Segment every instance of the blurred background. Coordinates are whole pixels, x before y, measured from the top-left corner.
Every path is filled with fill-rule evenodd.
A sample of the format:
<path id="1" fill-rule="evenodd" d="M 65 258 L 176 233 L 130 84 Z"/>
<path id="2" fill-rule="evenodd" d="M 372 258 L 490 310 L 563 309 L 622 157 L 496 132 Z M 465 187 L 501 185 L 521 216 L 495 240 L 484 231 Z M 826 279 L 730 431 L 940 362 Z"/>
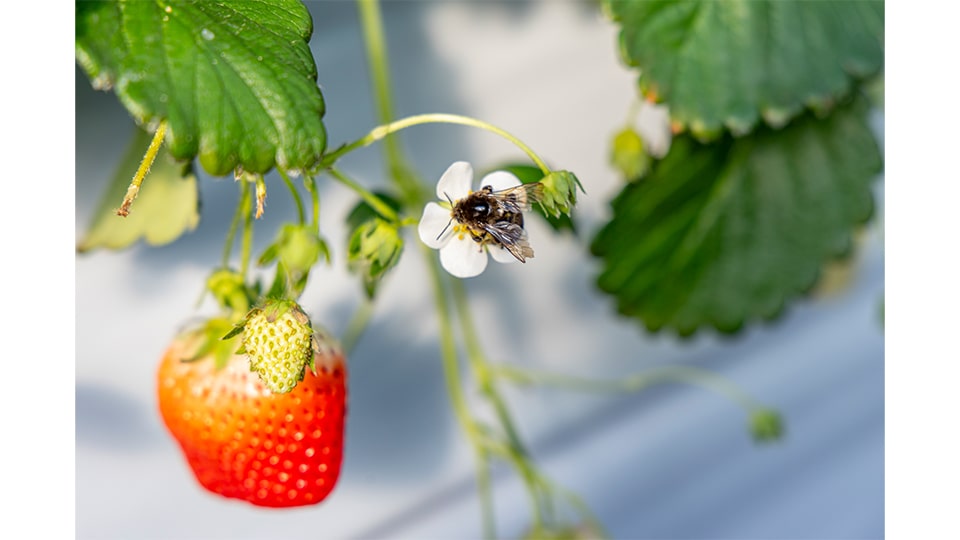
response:
<path id="1" fill-rule="evenodd" d="M 589 2 L 384 2 L 397 116 L 443 111 L 476 117 L 512 132 L 556 167 L 574 171 L 587 189 L 577 208 L 579 236 L 554 234 L 539 220 L 527 220 L 536 258 L 523 267 L 494 265 L 467 283 L 475 319 L 482 325 L 491 359 L 568 374 L 614 379 L 666 363 L 699 366 L 721 374 L 783 414 L 788 432 L 782 442 L 760 446 L 752 442 L 743 410 L 724 398 L 698 388 L 670 385 L 628 395 L 587 395 L 563 390 L 525 389 L 508 392 L 509 404 L 538 463 L 558 483 L 583 496 L 613 538 L 867 539 L 883 537 L 884 495 L 883 181 L 876 182 L 877 211 L 850 266 L 830 275 L 827 288 L 790 306 L 782 317 L 727 338 L 703 331 L 690 340 L 646 332 L 634 321 L 617 318 L 613 300 L 595 289 L 598 265 L 585 249 L 593 233 L 609 216 L 609 201 L 623 182 L 608 162 L 611 137 L 623 124 L 636 95 L 634 74 L 619 62 L 615 27 Z M 371 325 L 349 359 L 349 407 L 343 472 L 333 495 L 317 506 L 276 512 L 213 496 L 200 488 L 162 424 L 155 404 L 155 369 L 175 331 L 211 306 L 197 303 L 208 273 L 216 265 L 237 197 L 232 178 L 212 178 L 200 172 L 202 213 L 199 228 L 170 245 L 76 256 L 76 485 L 77 538 L 277 538 L 284 534 L 312 538 L 477 538 L 482 536 L 471 449 L 453 416 L 443 382 L 432 296 L 411 229 L 407 254 L 382 286 Z M 362 137 L 376 124 L 359 21 L 353 2 L 308 2 L 315 23 L 312 47 L 327 108 L 329 148 Z M 113 94 L 94 91 L 79 67 L 76 71 L 76 227 L 79 241 L 135 126 Z M 316 322 L 340 336 L 362 297 L 361 284 L 345 272 L 345 217 L 357 200 L 341 185 L 323 181 L 321 227 L 333 250 L 333 267 L 315 270 L 301 303 Z M 524 158 L 512 145 L 489 133 L 458 126 L 432 125 L 408 129 L 400 136 L 415 167 L 433 183 L 452 161 L 468 160 L 477 170 Z M 525 492 L 511 470 L 497 468 L 494 487 L 499 535 L 520 537 L 530 524 Z M 256 224 L 254 252 L 259 253 L 295 209 L 276 175 L 269 175 L 266 216 Z M 341 162 L 343 170 L 372 188 L 386 186 L 379 145 L 352 153 Z M 883 111 L 875 111 L 873 125 L 882 146 Z"/>

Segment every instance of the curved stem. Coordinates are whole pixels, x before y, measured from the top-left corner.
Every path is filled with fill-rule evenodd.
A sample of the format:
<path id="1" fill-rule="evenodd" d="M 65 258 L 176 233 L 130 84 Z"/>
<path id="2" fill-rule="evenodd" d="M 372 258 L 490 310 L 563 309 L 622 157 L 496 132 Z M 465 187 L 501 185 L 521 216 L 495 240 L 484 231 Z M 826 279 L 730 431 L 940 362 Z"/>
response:
<path id="1" fill-rule="evenodd" d="M 498 127 L 474 118 L 459 115 L 440 113 L 432 113 L 407 117 L 379 126 L 370 131 L 368 135 L 352 143 L 343 146 L 324 157 L 321 166 L 328 167 L 344 155 L 358 148 L 367 146 L 403 129 L 421 124 L 442 123 L 463 125 L 480 128 L 498 135 L 508 140 L 526 153 L 545 175 L 550 174 L 550 169 L 540 157 L 529 147 L 513 135 Z"/>
<path id="2" fill-rule="evenodd" d="M 749 412 L 753 412 L 765 409 L 762 405 L 731 382 L 709 371 L 687 366 L 666 366 L 652 369 L 648 372 L 614 380 L 592 380 L 546 372 L 527 370 L 502 364 L 489 367 L 492 374 L 516 384 L 527 385 L 544 385 L 588 392 L 635 392 L 657 384 L 672 383 L 682 383 L 700 386 L 714 391 L 728 398 Z"/>
<path id="3" fill-rule="evenodd" d="M 368 190 L 344 174 L 334 167 L 327 169 L 334 178 L 355 192 L 381 216 L 391 222 L 398 222 L 399 218 L 396 211 L 373 193 Z"/>
<path id="4" fill-rule="evenodd" d="M 296 205 L 298 217 L 298 223 L 302 226 L 305 222 L 305 215 L 303 202 L 298 191 L 289 176 L 282 170 L 278 167 L 277 171 L 284 181 L 291 193 Z"/>

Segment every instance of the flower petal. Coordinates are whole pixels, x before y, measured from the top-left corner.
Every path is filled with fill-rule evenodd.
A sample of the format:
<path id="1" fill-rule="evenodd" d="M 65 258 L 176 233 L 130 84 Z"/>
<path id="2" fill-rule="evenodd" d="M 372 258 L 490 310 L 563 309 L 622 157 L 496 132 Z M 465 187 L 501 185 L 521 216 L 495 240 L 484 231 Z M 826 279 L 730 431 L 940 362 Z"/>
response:
<path id="1" fill-rule="evenodd" d="M 498 245 L 490 244 L 487 248 L 490 255 L 493 259 L 499 263 L 513 263 L 518 261 L 508 250 Z"/>
<path id="2" fill-rule="evenodd" d="M 450 223 L 451 217 L 450 210 L 445 208 L 434 202 L 430 202 L 425 207 L 420 221 L 418 225 L 418 233 L 424 244 L 433 249 L 438 249 L 444 246 L 449 240 L 453 232 L 453 228 Z"/>
<path id="3" fill-rule="evenodd" d="M 481 182 L 481 187 L 489 185 L 495 191 L 499 191 L 521 185 L 521 181 L 516 176 L 509 172 L 505 171 L 495 171 L 485 175 Z"/>
<path id="4" fill-rule="evenodd" d="M 449 242 L 440 249 L 440 260 L 443 268 L 456 277 L 463 278 L 473 277 L 483 272 L 487 265 L 488 259 L 486 251 L 476 242 L 467 235 L 458 234 L 450 238 Z"/>
<path id="5" fill-rule="evenodd" d="M 440 200 L 447 200 L 448 198 L 454 202 L 467 196 L 470 192 L 471 185 L 473 180 L 473 169 L 469 162 L 459 161 L 452 164 L 443 174 L 438 182 L 436 190 L 437 196 Z"/>

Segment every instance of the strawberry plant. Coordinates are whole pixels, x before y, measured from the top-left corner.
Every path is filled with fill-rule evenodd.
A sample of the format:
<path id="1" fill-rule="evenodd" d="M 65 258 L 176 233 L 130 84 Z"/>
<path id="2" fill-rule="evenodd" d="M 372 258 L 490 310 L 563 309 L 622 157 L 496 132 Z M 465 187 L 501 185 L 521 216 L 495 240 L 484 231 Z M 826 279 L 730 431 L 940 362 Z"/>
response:
<path id="1" fill-rule="evenodd" d="M 390 348 L 407 348 L 415 339 L 371 335 L 371 321 L 384 291 L 409 286 L 398 278 L 410 258 L 421 257 L 418 274 L 432 295 L 438 351 L 452 413 L 472 453 L 484 537 L 499 536 L 493 478 L 498 466 L 511 471 L 529 498 L 528 538 L 604 536 L 603 524 L 586 501 L 551 478 L 536 458 L 511 400 L 514 391 L 546 386 L 578 392 L 626 393 L 673 382 L 710 389 L 742 407 L 755 442 L 780 440 L 786 427 L 779 413 L 719 375 L 693 366 L 663 365 L 614 378 L 580 377 L 534 368 L 519 358 L 494 359 L 486 339 L 506 344 L 489 320 L 477 320 L 471 308 L 491 259 L 504 265 L 493 285 L 507 289 L 512 276 L 551 272 L 540 246 L 574 245 L 596 263 L 596 285 L 628 320 L 685 338 L 712 329 L 731 336 L 761 320 L 771 320 L 816 286 L 826 264 L 855 250 L 854 232 L 874 215 L 872 181 L 882 169 L 881 153 L 866 121 L 873 105 L 863 89 L 883 68 L 883 4 L 874 2 L 694 2 L 602 1 L 599 6 L 616 28 L 623 65 L 637 70 L 637 101 L 624 126 L 613 128 L 608 159 L 623 179 L 603 221 L 592 230 L 577 219 L 577 205 L 590 195 L 592 180 L 577 174 L 559 151 L 548 159 L 511 131 L 483 120 L 446 110 L 396 117 L 383 15 L 378 0 L 356 0 L 373 93 L 375 125 L 360 125 L 352 138 L 329 132 L 326 90 L 310 45 L 315 25 L 309 8 L 298 0 L 120 2 L 76 2 L 76 60 L 95 89 L 112 91 L 138 126 L 77 252 L 129 249 L 141 241 L 157 248 L 180 240 L 201 224 L 201 184 L 226 177 L 237 197 L 217 264 L 205 270 L 199 319 L 177 330 L 165 349 L 141 361 L 160 361 L 156 382 L 159 417 L 203 493 L 226 505 L 236 499 L 260 507 L 322 507 L 337 497 L 341 466 L 349 467 L 350 400 L 372 399 L 347 389 L 348 360 L 362 339 L 391 339 Z M 451 155 L 441 170 L 422 172 L 398 134 L 439 125 L 467 127 L 509 144 L 524 160 L 491 158 L 477 166 Z M 321 317 L 326 279 L 336 271 L 348 272 L 356 282 L 354 316 Z M 334 236 L 321 218 L 321 195 L 330 185 L 350 195 L 350 203 L 334 211 L 345 219 L 346 234 Z M 655 127 L 673 139 L 660 147 L 632 121 L 635 110 L 665 103 L 670 111 Z M 354 175 L 348 161 L 376 144 L 383 152 L 382 184 Z M 558 332 L 550 340 L 574 342 L 590 337 Z M 277 213 L 274 201 L 289 197 L 289 213 Z M 521 320 L 515 339 L 540 320 Z M 572 358 L 569 364 L 589 367 L 594 358 Z M 255 251 L 254 231 L 267 244 Z M 513 306 L 497 305 L 507 321 Z M 556 129 L 572 129 L 555 115 Z M 506 351 L 531 350 L 509 342 Z M 420 329 L 417 312 L 406 323 Z"/>

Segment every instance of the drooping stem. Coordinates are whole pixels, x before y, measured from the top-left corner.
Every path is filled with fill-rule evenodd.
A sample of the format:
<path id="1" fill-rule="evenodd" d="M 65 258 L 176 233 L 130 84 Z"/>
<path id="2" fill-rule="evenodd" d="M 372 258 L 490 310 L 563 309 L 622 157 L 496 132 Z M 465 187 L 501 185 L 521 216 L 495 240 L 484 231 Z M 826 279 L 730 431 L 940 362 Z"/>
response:
<path id="1" fill-rule="evenodd" d="M 238 181 L 240 188 L 240 197 L 229 227 L 226 238 L 222 254 L 221 265 L 222 268 L 227 268 L 229 264 L 229 260 L 237 230 L 246 207 L 246 199 L 249 189 L 247 181 Z"/>
<path id="2" fill-rule="evenodd" d="M 327 169 L 333 177 L 356 193 L 379 214 L 384 218 L 392 222 L 397 222 L 399 219 L 395 210 L 374 194 L 355 181 L 350 178 L 334 167 Z"/>
<path id="3" fill-rule="evenodd" d="M 116 213 L 118 216 L 126 217 L 129 213 L 131 205 L 138 194 L 143 181 L 150 169 L 157 155 L 162 144 L 167 126 L 166 120 L 161 121 L 147 150 L 128 188 L 121 204 Z"/>
<path id="4" fill-rule="evenodd" d="M 291 195 L 294 200 L 296 206 L 298 218 L 298 223 L 301 225 L 305 224 L 305 212 L 303 203 L 299 193 L 294 184 L 287 174 L 282 169 L 277 168 L 278 173 L 284 181 L 291 193 Z"/>
<path id="5" fill-rule="evenodd" d="M 319 234 L 320 204 L 319 192 L 318 191 L 313 176 L 306 175 L 304 181 L 307 189 L 311 196 L 312 210 L 312 229 L 314 233 Z"/>
<path id="6" fill-rule="evenodd" d="M 344 155 L 358 148 L 364 147 L 381 140 L 394 133 L 410 127 L 423 124 L 440 123 L 464 125 L 479 128 L 496 134 L 508 140 L 522 150 L 541 170 L 546 175 L 550 173 L 550 169 L 540 157 L 528 146 L 507 131 L 486 122 L 466 116 L 441 113 L 431 113 L 407 117 L 379 126 L 370 131 L 366 136 L 352 143 L 346 145 L 325 156 L 322 162 L 322 166 L 328 166 Z"/>
<path id="7" fill-rule="evenodd" d="M 244 185 L 242 188 L 242 202 L 244 219 L 243 226 L 243 233 L 241 239 L 241 269 L 240 274 L 245 283 L 247 278 L 252 250 L 253 226 L 253 199 L 248 181 L 242 179 L 240 180 Z"/>

